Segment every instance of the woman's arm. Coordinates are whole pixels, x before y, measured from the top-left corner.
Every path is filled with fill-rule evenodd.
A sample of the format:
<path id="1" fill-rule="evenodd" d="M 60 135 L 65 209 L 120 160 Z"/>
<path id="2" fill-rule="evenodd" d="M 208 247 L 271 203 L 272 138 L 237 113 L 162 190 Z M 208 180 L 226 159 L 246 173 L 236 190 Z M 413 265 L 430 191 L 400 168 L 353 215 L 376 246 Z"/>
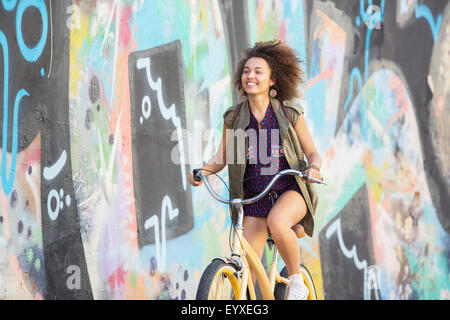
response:
<path id="1" fill-rule="evenodd" d="M 302 148 L 308 161 L 308 168 L 305 173 L 310 177 L 318 179 L 323 179 L 320 173 L 320 169 L 322 162 L 321 157 L 316 149 L 311 136 L 307 127 L 305 119 L 302 114 L 300 115 L 295 125 L 295 130 L 299 139 Z"/>
<path id="2" fill-rule="evenodd" d="M 220 172 L 226 165 L 226 155 L 227 141 L 230 131 L 226 125 L 224 124 L 223 132 L 219 147 L 215 155 L 208 161 L 206 163 L 201 169 L 205 169 L 203 172 L 205 176 L 215 173 Z M 194 181 L 192 173 L 189 173 L 188 179 L 191 185 L 195 186 L 199 186 L 202 182 Z"/>

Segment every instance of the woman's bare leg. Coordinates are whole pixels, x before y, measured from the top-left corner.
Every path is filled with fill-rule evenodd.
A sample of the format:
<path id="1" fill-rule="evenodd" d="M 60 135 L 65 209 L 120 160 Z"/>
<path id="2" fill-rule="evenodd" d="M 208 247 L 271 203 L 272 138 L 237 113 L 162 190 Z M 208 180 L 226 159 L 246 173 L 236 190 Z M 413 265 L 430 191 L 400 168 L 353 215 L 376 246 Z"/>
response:
<path id="1" fill-rule="evenodd" d="M 306 234 L 304 228 L 301 224 L 297 224 L 293 226 L 292 229 L 295 233 L 298 239 L 303 238 Z"/>
<path id="2" fill-rule="evenodd" d="M 243 222 L 244 232 L 244 236 L 251 246 L 255 251 L 259 258 L 261 259 L 264 251 L 265 244 L 267 240 L 268 234 L 267 223 L 267 219 L 262 217 L 255 217 L 245 216 Z M 255 277 L 255 272 L 252 270 L 250 270 L 253 281 L 254 285 L 256 280 Z"/>
<path id="3" fill-rule="evenodd" d="M 279 197 L 269 213 L 267 220 L 268 227 L 280 254 L 287 268 L 290 275 L 300 273 L 300 257 L 297 236 L 292 228 L 305 216 L 307 209 L 304 199 L 298 192 L 291 190 L 285 192 Z"/>

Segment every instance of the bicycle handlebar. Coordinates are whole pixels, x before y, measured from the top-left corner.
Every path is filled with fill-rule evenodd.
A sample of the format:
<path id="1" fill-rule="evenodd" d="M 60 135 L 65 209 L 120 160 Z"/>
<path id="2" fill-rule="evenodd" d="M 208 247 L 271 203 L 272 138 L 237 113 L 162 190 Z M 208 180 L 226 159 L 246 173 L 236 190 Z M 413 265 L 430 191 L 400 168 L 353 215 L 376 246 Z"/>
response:
<path id="1" fill-rule="evenodd" d="M 281 171 L 275 175 L 263 191 L 259 194 L 254 197 L 247 199 L 235 199 L 227 200 L 222 198 L 215 192 L 204 174 L 201 169 L 193 169 L 193 177 L 195 181 L 199 181 L 203 180 L 207 189 L 212 196 L 218 201 L 227 204 L 234 204 L 232 205 L 243 204 L 241 205 L 249 204 L 255 202 L 259 200 L 267 194 L 278 179 L 285 175 L 291 175 L 298 176 L 302 178 L 322 184 L 326 185 L 326 183 L 320 180 L 313 178 L 307 176 L 304 172 L 292 169 L 288 169 Z"/>

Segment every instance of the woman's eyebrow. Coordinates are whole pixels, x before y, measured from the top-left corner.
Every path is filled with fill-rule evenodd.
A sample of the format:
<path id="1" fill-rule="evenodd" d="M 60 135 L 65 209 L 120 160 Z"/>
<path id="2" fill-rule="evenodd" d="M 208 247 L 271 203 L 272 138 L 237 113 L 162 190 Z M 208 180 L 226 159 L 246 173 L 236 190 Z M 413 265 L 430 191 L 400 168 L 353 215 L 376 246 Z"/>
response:
<path id="1" fill-rule="evenodd" d="M 256 66 L 258 67 L 253 68 L 256 69 L 265 69 L 262 67 Z M 245 66 L 244 69 L 252 69 L 249 67 Z"/>

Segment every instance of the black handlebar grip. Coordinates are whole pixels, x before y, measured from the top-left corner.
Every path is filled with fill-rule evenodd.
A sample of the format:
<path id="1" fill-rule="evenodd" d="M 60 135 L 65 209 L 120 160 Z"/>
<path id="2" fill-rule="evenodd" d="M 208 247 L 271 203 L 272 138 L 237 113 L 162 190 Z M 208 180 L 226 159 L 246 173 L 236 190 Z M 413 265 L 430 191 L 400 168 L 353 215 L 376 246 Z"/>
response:
<path id="1" fill-rule="evenodd" d="M 195 181 L 200 182 L 202 180 L 199 174 L 199 173 L 201 169 L 194 169 L 193 172 L 193 177 Z"/>

